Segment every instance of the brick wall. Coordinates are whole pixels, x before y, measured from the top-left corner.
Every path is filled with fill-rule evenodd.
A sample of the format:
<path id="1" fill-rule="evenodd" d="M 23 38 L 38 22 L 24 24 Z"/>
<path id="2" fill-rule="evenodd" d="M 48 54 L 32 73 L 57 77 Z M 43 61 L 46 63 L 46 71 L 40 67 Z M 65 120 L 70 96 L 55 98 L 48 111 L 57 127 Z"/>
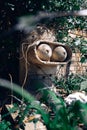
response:
<path id="1" fill-rule="evenodd" d="M 68 65 L 64 64 L 66 65 L 58 65 L 57 74 L 57 76 L 59 79 L 64 76 L 65 78 L 66 72 L 67 71 L 68 71 L 70 72 L 66 74 L 73 74 L 71 73 L 76 74 L 84 75 L 82 74 L 86 75 L 87 73 L 87 61 L 86 63 L 82 63 L 80 62 L 81 58 L 81 54 L 79 53 L 73 53 L 72 56 L 70 67 L 69 69 L 71 69 L 69 70 L 67 69 L 66 71 L 66 66 Z"/>
<path id="2" fill-rule="evenodd" d="M 81 54 L 79 53 L 73 53 L 72 56 L 70 69 L 70 73 L 79 74 L 86 74 L 87 72 L 87 61 L 86 63 L 82 63 L 80 62 L 81 58 Z"/>
<path id="3" fill-rule="evenodd" d="M 79 52 L 77 53 L 73 53 L 72 56 L 70 69 L 70 73 L 79 74 L 86 74 L 87 72 L 87 61 L 86 63 L 82 63 L 80 62 L 81 58 L 81 54 Z M 69 29 L 69 34 L 72 38 L 81 37 L 83 37 L 86 41 L 87 39 L 87 31 L 85 30 L 78 30 L 77 29 L 70 31 Z"/>

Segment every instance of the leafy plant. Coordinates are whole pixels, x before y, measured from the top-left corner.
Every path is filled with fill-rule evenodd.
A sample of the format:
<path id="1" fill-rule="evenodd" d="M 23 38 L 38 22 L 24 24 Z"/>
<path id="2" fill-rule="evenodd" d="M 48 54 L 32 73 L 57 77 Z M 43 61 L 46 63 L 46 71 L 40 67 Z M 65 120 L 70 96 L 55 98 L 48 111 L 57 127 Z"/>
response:
<path id="1" fill-rule="evenodd" d="M 21 105 L 21 106 L 16 104 L 11 110 L 9 110 L 11 113 L 15 111 L 15 110 L 19 110 L 18 116 L 18 120 L 17 124 L 22 128 L 24 127 L 23 122 L 24 118 L 30 114 L 40 114 L 44 123 L 46 126 L 48 130 L 78 130 L 78 129 L 80 126 L 80 124 L 84 124 L 81 126 L 87 128 L 87 123 L 86 119 L 87 117 L 85 116 L 87 111 L 87 104 L 84 104 L 79 101 L 73 102 L 71 105 L 67 106 L 67 105 L 62 97 L 63 96 L 56 95 L 55 92 L 54 92 L 48 88 L 47 89 L 43 89 L 39 90 L 40 94 L 42 95 L 38 102 L 32 95 L 31 95 L 24 90 L 24 93 L 21 93 L 22 89 L 17 86 L 19 85 L 13 84 L 14 85 L 13 90 L 14 91 L 24 99 Z M 6 87 L 6 88 L 10 89 L 12 88 L 10 82 L 9 82 L 5 80 L 0 79 L 0 86 Z M 2 122 L 0 123 L 2 130 L 6 130 L 6 129 L 10 130 L 10 126 L 13 124 L 7 123 L 9 122 L 5 123 L 7 121 L 2 120 Z M 72 86 L 75 82 L 76 78 L 75 76 L 75 80 L 73 76 L 71 76 L 71 79 L 73 79 L 74 82 L 71 82 L 71 80 L 70 81 Z M 48 109 L 49 110 L 44 109 L 41 105 L 43 103 L 44 103 Z M 82 81 L 81 77 L 77 78 L 77 80 L 78 82 L 80 78 L 80 82 Z M 3 115 L 2 118 L 3 120 Z M 76 91 L 76 88 L 75 89 Z"/>
<path id="2" fill-rule="evenodd" d="M 0 129 L 3 130 L 12 130 L 10 129 L 11 123 L 9 122 L 4 120 L 0 122 Z"/>

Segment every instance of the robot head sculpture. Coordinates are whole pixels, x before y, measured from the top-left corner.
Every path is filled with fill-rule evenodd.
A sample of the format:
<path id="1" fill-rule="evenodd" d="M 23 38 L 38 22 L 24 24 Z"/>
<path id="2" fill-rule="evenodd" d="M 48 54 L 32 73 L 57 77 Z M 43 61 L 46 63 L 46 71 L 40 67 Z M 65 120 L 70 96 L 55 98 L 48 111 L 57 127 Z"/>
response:
<path id="1" fill-rule="evenodd" d="M 27 64 L 27 76 L 26 81 L 24 86 L 28 87 L 30 92 L 31 88 L 33 92 L 34 91 L 45 86 L 51 87 L 53 84 L 51 79 L 56 76 L 57 72 L 58 66 L 67 64 L 71 59 L 72 55 L 72 52 L 69 46 L 66 45 L 58 42 L 53 42 L 55 41 L 55 37 L 53 36 L 52 38 L 52 33 L 49 32 L 49 29 L 48 31 L 42 34 L 38 36 L 40 38 L 36 39 L 38 38 L 34 36 L 35 40 L 33 41 L 32 42 L 33 38 L 31 39 L 32 38 L 27 39 L 28 43 L 24 43 L 25 48 L 24 46 L 23 58 L 20 63 L 20 78 L 22 82 L 21 81 L 21 85 L 25 77 L 26 73 L 26 67 L 25 67 Z M 31 35 L 33 33 L 32 31 Z M 37 34 L 36 31 L 35 34 Z M 45 85 L 42 85 L 43 84 Z"/>

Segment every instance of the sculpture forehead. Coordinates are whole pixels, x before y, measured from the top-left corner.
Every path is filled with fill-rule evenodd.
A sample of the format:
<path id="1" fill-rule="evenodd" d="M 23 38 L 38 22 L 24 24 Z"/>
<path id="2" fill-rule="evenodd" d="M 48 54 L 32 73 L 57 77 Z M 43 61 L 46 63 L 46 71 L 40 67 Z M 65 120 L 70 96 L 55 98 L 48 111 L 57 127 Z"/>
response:
<path id="1" fill-rule="evenodd" d="M 34 41 L 43 40 L 47 40 L 50 41 L 48 40 L 52 41 L 50 42 L 57 41 L 56 38 L 54 31 L 47 28 L 48 27 L 39 26 L 37 27 L 29 33 L 27 35 L 25 40 L 30 43 L 32 44 Z"/>

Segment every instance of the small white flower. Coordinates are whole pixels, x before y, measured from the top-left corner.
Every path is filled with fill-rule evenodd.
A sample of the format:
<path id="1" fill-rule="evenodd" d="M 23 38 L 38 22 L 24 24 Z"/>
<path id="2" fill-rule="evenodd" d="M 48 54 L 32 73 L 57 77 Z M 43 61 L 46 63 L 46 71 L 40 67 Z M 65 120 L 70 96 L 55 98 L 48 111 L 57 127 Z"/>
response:
<path id="1" fill-rule="evenodd" d="M 75 44 L 76 46 L 80 45 L 81 42 L 79 38 L 78 40 L 75 41 Z"/>

